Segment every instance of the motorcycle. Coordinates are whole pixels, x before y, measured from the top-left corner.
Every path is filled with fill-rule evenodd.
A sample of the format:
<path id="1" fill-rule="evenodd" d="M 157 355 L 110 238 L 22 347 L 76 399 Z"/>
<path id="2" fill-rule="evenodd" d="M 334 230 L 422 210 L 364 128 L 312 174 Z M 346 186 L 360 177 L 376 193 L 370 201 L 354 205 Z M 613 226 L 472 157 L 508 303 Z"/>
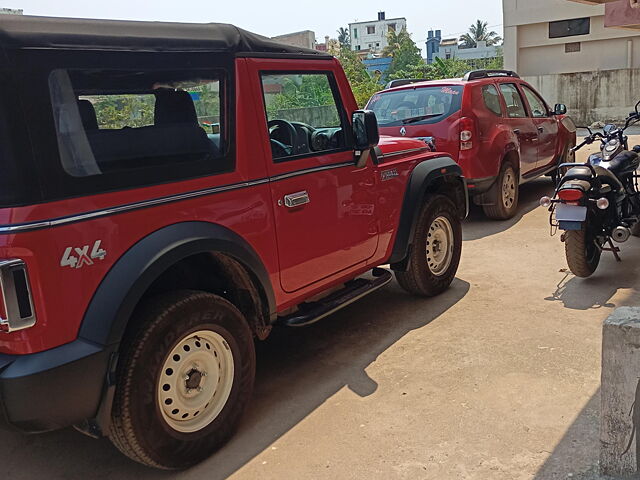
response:
<path id="1" fill-rule="evenodd" d="M 549 209 L 552 235 L 559 229 L 563 231 L 561 238 L 565 245 L 565 252 L 569 268 L 574 275 L 585 278 L 591 276 L 598 266 L 603 251 L 611 251 L 617 261 L 621 261 L 619 254 L 620 250 L 613 242 L 620 243 L 626 242 L 631 235 L 640 236 L 640 197 L 636 170 L 640 165 L 640 146 L 636 146 L 629 152 L 627 129 L 640 120 L 640 102 L 638 102 L 622 128 L 607 124 L 601 132 L 590 132 L 583 142 L 572 149 L 574 153 L 587 145 L 600 141 L 600 152 L 590 155 L 586 163 L 564 163 L 559 165 L 559 172 L 567 171 L 558 180 L 553 197 L 544 196 L 540 200 L 540 205 Z"/>

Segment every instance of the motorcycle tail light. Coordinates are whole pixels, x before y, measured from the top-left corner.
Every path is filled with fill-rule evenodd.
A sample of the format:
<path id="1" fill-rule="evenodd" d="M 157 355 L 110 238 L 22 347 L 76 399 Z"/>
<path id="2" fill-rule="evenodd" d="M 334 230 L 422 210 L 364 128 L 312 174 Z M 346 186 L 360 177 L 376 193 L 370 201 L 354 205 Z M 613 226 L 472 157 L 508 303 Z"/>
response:
<path id="1" fill-rule="evenodd" d="M 575 189 L 563 189 L 558 192 L 558 197 L 562 200 L 568 202 L 574 202 L 583 198 L 584 194 L 583 190 Z"/>

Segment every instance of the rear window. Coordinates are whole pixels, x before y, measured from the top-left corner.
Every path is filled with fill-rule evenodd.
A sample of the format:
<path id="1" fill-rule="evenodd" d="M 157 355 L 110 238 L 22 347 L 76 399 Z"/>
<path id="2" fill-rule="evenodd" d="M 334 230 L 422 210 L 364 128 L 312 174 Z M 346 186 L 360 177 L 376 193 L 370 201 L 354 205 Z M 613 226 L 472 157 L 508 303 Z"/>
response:
<path id="1" fill-rule="evenodd" d="M 485 105 L 490 111 L 499 116 L 502 116 L 502 109 L 497 88 L 493 84 L 490 84 L 482 86 L 482 94 Z"/>
<path id="2" fill-rule="evenodd" d="M 415 88 L 379 93 L 373 96 L 366 107 L 374 111 L 380 126 L 398 126 L 406 124 L 429 124 L 439 122 L 460 110 L 463 90 L 463 86 L 436 86 L 430 87 Z"/>
<path id="3" fill-rule="evenodd" d="M 219 73 L 208 71 L 183 73 L 179 72 L 159 72 L 56 69 L 49 75 L 49 84 L 61 161 L 65 172 L 74 177 L 85 177 L 114 172 L 142 171 L 162 167 L 175 167 L 175 178 L 193 170 L 183 167 L 196 164 L 208 164 L 214 172 L 217 168 L 225 170 L 229 167 L 221 161 L 226 151 L 222 102 L 223 94 L 223 82 Z"/>

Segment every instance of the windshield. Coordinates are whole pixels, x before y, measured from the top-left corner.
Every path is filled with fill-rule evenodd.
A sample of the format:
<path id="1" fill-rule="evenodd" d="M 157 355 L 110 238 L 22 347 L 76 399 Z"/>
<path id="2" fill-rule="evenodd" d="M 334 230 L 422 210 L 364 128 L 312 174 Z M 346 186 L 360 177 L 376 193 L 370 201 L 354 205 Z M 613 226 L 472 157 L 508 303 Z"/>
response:
<path id="1" fill-rule="evenodd" d="M 436 123 L 451 115 L 460 109 L 463 86 L 435 86 L 376 93 L 368 103 L 367 108 L 374 111 L 380 126 L 397 126 L 409 123 L 418 124 Z"/>

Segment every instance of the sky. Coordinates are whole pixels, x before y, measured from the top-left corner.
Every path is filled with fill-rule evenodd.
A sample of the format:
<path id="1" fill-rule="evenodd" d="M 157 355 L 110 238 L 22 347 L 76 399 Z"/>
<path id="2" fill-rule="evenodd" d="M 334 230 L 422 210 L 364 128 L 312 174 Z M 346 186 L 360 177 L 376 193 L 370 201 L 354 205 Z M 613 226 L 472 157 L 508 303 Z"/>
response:
<path id="1" fill-rule="evenodd" d="M 377 4 L 369 0 L 321 0 L 312 2 L 303 0 L 205 0 L 174 1 L 166 0 L 143 1 L 137 0 L 66 0 L 58 2 L 47 0 L 13 0 L 14 4 L 2 4 L 3 7 L 23 9 L 26 15 L 66 16 L 70 17 L 192 22 L 218 22 L 229 23 L 266 36 L 274 36 L 304 30 L 313 30 L 319 43 L 324 42 L 325 35 L 336 37 L 336 30 L 350 22 L 375 20 L 379 10 L 386 11 L 386 18 L 406 17 L 409 33 L 423 51 L 428 29 L 441 29 L 444 37 L 456 37 L 466 32 L 469 26 L 478 19 L 486 20 L 491 28 L 502 35 L 502 0 L 408 0 L 390 3 L 378 0 Z"/>

